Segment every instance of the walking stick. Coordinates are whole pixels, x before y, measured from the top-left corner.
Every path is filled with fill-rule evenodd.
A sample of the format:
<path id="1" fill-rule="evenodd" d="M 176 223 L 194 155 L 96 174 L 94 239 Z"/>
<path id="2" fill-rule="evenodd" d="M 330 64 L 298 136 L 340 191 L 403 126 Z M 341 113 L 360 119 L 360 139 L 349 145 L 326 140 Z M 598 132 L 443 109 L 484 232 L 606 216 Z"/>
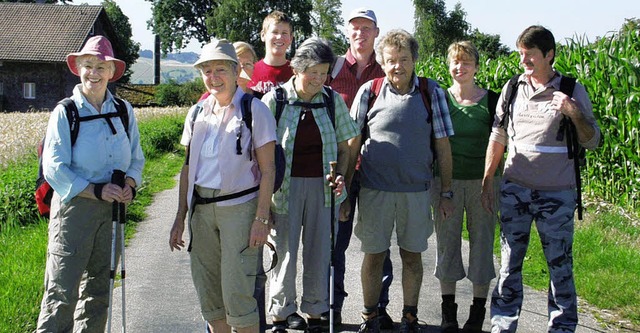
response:
<path id="1" fill-rule="evenodd" d="M 335 180 L 336 174 L 335 170 L 337 165 L 337 161 L 330 161 L 330 176 L 332 180 L 331 183 L 331 227 L 330 226 L 331 234 L 330 238 L 331 242 L 330 263 L 330 281 L 329 285 L 330 289 L 330 300 L 329 323 L 329 332 L 333 333 L 334 329 L 334 259 L 333 261 L 335 242 L 334 236 L 335 230 L 335 222 L 336 218 L 335 213 L 335 195 L 334 190 L 336 186 Z"/>
<path id="2" fill-rule="evenodd" d="M 110 270 L 109 304 L 108 311 L 108 319 L 107 332 L 111 332 L 112 309 L 113 305 L 112 299 L 115 276 L 116 262 L 117 227 L 118 223 L 120 219 L 122 234 L 121 238 L 122 240 L 122 268 L 123 289 L 122 292 L 123 300 L 122 307 L 123 315 L 122 319 L 123 325 L 123 332 L 125 332 L 125 314 L 124 291 L 124 232 L 123 228 L 124 224 L 124 204 L 114 201 L 112 204 L 112 238 L 111 247 Z M 111 183 L 124 187 L 125 179 L 125 173 L 120 170 L 114 170 L 111 180 Z"/>

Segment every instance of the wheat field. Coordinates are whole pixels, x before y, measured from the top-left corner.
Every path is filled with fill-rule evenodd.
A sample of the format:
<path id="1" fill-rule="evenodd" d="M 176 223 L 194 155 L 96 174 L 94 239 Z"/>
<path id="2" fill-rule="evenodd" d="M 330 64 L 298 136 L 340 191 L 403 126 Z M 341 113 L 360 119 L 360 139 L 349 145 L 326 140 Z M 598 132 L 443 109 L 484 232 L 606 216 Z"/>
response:
<path id="1" fill-rule="evenodd" d="M 44 137 L 46 130 L 50 112 L 46 111 L 38 112 L 14 112 L 0 113 L 0 169 L 5 168 L 12 162 L 19 160 L 23 156 L 36 153 L 36 147 L 40 140 Z M 178 113 L 184 113 L 184 108 L 173 107 L 175 108 L 133 108 L 138 122 L 159 116 Z"/>

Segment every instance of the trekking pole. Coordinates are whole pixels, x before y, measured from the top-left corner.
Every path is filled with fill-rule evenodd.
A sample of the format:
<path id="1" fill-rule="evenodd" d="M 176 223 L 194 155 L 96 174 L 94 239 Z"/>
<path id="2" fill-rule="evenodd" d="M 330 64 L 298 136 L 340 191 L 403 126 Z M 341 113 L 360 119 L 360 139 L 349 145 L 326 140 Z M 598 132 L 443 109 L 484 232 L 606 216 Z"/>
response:
<path id="1" fill-rule="evenodd" d="M 117 226 L 120 215 L 119 210 L 120 206 L 118 202 L 114 201 L 112 204 L 112 233 L 110 267 L 110 277 L 109 298 L 108 317 L 107 332 L 111 333 L 112 310 L 113 304 L 112 300 L 113 296 L 113 290 L 115 278 L 116 258 L 117 230 Z M 111 183 L 118 185 L 122 187 L 124 185 L 125 173 L 119 170 L 114 170 L 111 180 Z M 124 315 L 124 302 L 122 305 Z M 124 316 L 123 321 L 124 323 Z"/>
<path id="2" fill-rule="evenodd" d="M 329 327 L 329 332 L 333 333 L 334 329 L 334 259 L 333 261 L 335 242 L 334 236 L 335 230 L 335 222 L 336 218 L 335 213 L 335 195 L 334 190 L 337 186 L 335 182 L 336 173 L 335 170 L 337 165 L 337 161 L 330 161 L 330 176 L 332 180 L 331 183 L 331 217 L 331 228 L 330 226 L 331 234 L 330 239 L 331 243 L 330 260 L 330 281 L 329 285 L 330 289 L 329 291 L 330 295 Z"/>
<path id="3" fill-rule="evenodd" d="M 120 226 L 121 248 L 121 280 L 122 286 L 121 291 L 122 301 L 121 305 L 122 313 L 122 333 L 126 333 L 126 314 L 125 281 L 125 235 L 126 213 L 126 207 L 124 203 L 120 202 L 119 205 L 119 214 L 120 212 L 119 221 Z M 125 185 L 125 175 L 123 171 L 123 173 L 120 185 L 123 189 Z"/>

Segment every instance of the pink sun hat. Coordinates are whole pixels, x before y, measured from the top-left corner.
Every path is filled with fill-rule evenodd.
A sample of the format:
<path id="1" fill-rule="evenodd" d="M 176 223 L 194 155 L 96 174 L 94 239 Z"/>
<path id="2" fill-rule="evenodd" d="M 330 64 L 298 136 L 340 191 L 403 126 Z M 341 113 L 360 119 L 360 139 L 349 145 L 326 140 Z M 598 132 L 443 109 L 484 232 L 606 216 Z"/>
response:
<path id="1" fill-rule="evenodd" d="M 78 68 L 76 63 L 77 57 L 85 55 L 93 55 L 104 61 L 113 61 L 115 68 L 114 76 L 108 82 L 114 82 L 121 78 L 125 71 L 125 62 L 114 57 L 113 49 L 109 40 L 105 36 L 97 35 L 88 39 L 82 49 L 78 52 L 69 54 L 66 58 L 67 64 L 70 70 L 74 75 L 79 76 Z"/>

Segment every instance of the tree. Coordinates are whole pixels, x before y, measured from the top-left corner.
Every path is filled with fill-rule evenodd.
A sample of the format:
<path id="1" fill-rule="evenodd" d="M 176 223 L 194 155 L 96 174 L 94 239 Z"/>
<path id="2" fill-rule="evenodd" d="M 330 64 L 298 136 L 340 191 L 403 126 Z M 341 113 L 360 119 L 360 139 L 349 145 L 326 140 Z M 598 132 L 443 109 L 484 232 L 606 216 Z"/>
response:
<path id="1" fill-rule="evenodd" d="M 509 55 L 510 49 L 505 45 L 500 42 L 500 36 L 496 34 L 493 35 L 480 32 L 476 27 L 468 37 L 469 40 L 472 41 L 480 53 L 491 59 L 495 59 L 501 56 Z"/>
<path id="2" fill-rule="evenodd" d="M 313 0 L 313 9 L 311 17 L 314 34 L 315 35 L 328 41 L 336 55 L 341 55 L 345 53 L 348 47 L 348 42 L 345 35 L 336 27 L 344 25 L 344 21 L 342 18 L 342 13 L 340 9 L 342 5 L 340 0 Z"/>
<path id="3" fill-rule="evenodd" d="M 132 40 L 132 29 L 128 17 L 124 15 L 120 8 L 115 2 L 114 0 L 103 0 L 102 5 L 114 29 L 114 33 L 118 41 L 112 41 L 112 44 L 118 43 L 124 54 L 119 55 L 119 59 L 123 60 L 126 64 L 126 70 L 120 82 L 128 82 L 132 73 L 131 66 L 135 63 L 139 56 L 140 44 Z"/>
<path id="4" fill-rule="evenodd" d="M 433 54 L 444 54 L 449 46 L 452 42 L 465 39 L 470 26 L 465 19 L 466 14 L 458 2 L 453 11 L 447 13 L 444 0 L 414 0 L 415 12 L 415 36 L 420 46 L 419 56 L 419 60 L 424 60 Z"/>
<path id="5" fill-rule="evenodd" d="M 414 0 L 415 12 L 415 36 L 420 45 L 420 60 L 424 61 L 428 57 L 433 54 L 440 55 L 445 55 L 449 45 L 454 42 L 464 40 L 471 40 L 480 52 L 491 58 L 495 58 L 501 55 L 505 55 L 509 53 L 509 48 L 500 43 L 500 36 L 487 34 L 480 32 L 477 28 L 472 31 L 472 27 L 465 19 L 466 13 L 462 8 L 461 4 L 457 3 L 451 12 L 447 12 L 444 0 Z"/>
<path id="6" fill-rule="evenodd" d="M 255 49 L 259 57 L 264 56 L 264 45 L 259 38 L 263 20 L 272 10 L 279 10 L 289 15 L 292 20 L 295 39 L 291 49 L 295 51 L 295 44 L 311 36 L 312 30 L 310 19 L 312 8 L 311 0 L 270 0 L 261 2 L 250 0 L 229 0 L 221 1 L 195 0 L 191 1 L 179 0 L 146 0 L 153 3 L 152 8 L 152 18 L 148 23 L 155 33 L 160 36 L 162 53 L 167 53 L 184 48 L 189 40 L 195 39 L 202 44 L 209 42 L 212 37 L 225 38 L 231 41 L 244 41 L 250 43 Z"/>
<path id="7" fill-rule="evenodd" d="M 146 0 L 152 3 L 152 17 L 147 23 L 149 27 L 153 28 L 154 33 L 160 36 L 161 46 L 161 50 L 163 54 L 170 53 L 175 49 L 179 50 L 185 48 L 190 39 L 195 39 L 204 44 L 210 39 L 205 22 L 207 18 L 213 15 L 214 9 L 218 6 L 221 1 L 198 0 L 191 1 L 175 0 Z"/>

